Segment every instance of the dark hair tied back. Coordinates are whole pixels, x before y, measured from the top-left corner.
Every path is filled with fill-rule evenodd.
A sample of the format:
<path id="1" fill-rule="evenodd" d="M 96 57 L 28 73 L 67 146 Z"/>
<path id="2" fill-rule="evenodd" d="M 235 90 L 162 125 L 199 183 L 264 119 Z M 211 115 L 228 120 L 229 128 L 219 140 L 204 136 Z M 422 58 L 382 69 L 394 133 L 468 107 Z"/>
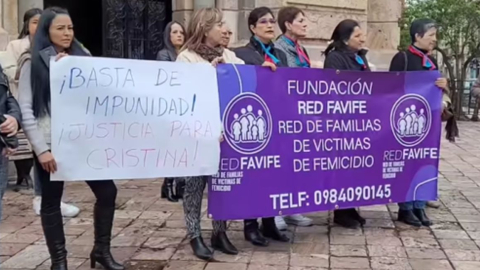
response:
<path id="1" fill-rule="evenodd" d="M 347 19 L 348 20 L 344 20 L 337 25 L 331 37 L 332 43 L 329 44 L 324 53 L 326 55 L 335 49 L 335 50 L 339 50 L 344 48 L 347 46 L 346 43 L 350 38 L 356 27 L 359 27 L 359 23 L 355 20 Z"/>

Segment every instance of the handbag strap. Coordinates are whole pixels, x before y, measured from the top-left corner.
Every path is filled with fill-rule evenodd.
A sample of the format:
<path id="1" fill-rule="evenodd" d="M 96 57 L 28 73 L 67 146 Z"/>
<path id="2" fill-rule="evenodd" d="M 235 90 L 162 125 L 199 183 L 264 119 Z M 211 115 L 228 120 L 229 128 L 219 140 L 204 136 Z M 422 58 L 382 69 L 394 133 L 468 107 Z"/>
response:
<path id="1" fill-rule="evenodd" d="M 404 58 L 404 71 L 407 71 L 408 65 L 408 61 L 407 54 L 404 50 L 403 52 Z"/>

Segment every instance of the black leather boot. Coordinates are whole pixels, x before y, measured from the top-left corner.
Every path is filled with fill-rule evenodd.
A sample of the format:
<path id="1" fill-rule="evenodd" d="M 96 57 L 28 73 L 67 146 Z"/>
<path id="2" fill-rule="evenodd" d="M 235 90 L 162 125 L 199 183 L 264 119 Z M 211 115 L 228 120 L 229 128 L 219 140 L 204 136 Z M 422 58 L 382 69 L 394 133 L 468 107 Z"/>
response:
<path id="1" fill-rule="evenodd" d="M 195 255 L 197 257 L 202 260 L 209 261 L 213 259 L 213 254 L 211 250 L 206 246 L 201 236 L 200 236 L 190 240 L 190 244 Z"/>
<path id="2" fill-rule="evenodd" d="M 177 200 L 179 200 L 183 199 L 183 196 L 185 188 L 185 181 L 183 180 L 176 182 L 175 192 L 175 196 Z"/>
<path id="3" fill-rule="evenodd" d="M 216 234 L 212 234 L 211 241 L 211 245 L 213 249 L 218 250 L 226 254 L 235 255 L 239 254 L 237 249 L 229 240 L 225 232 L 221 232 Z"/>
<path id="4" fill-rule="evenodd" d="M 49 214 L 41 213 L 41 218 L 42 226 L 44 233 L 48 249 L 50 254 L 51 260 L 51 270 L 68 270 L 67 261 L 67 252 L 65 248 L 65 238 L 63 224 L 63 219 L 62 215 L 60 211 L 53 213 Z"/>
<path id="5" fill-rule="evenodd" d="M 415 216 L 416 216 L 423 226 L 427 226 L 428 227 L 432 225 L 433 224 L 426 215 L 425 210 L 423 209 L 414 209 L 413 212 Z"/>
<path id="6" fill-rule="evenodd" d="M 412 210 L 399 210 L 398 215 L 398 221 L 400 221 L 412 226 L 419 227 L 421 227 L 422 223 L 421 222 L 413 212 Z"/>
<path id="7" fill-rule="evenodd" d="M 360 227 L 360 222 L 352 216 L 352 213 L 350 209 L 342 209 L 340 210 L 335 210 L 334 213 L 334 223 L 335 223 L 343 227 L 351 229 L 356 229 Z"/>
<path id="8" fill-rule="evenodd" d="M 165 178 L 163 183 L 162 185 L 161 194 L 161 198 L 166 198 L 168 201 L 173 202 L 178 202 L 178 200 L 175 195 L 173 191 L 173 184 L 174 178 Z"/>
<path id="9" fill-rule="evenodd" d="M 263 218 L 262 221 L 262 226 L 261 230 L 263 235 L 268 238 L 270 238 L 277 241 L 284 242 L 289 242 L 290 240 L 287 236 L 281 233 L 276 226 L 274 218 L 270 218 Z"/>
<path id="10" fill-rule="evenodd" d="M 352 209 L 345 209 L 349 211 L 351 217 L 359 222 L 362 226 L 366 224 L 366 220 L 362 217 L 360 215 L 356 209 L 354 208 L 350 208 Z"/>
<path id="11" fill-rule="evenodd" d="M 93 270 L 98 262 L 105 270 L 125 270 L 124 266 L 123 266 L 115 261 L 110 251 L 111 234 L 115 209 L 114 207 L 100 207 L 95 204 L 94 211 L 94 228 L 95 240 L 94 247 L 90 255 L 91 267 Z"/>
<path id="12" fill-rule="evenodd" d="M 17 174 L 17 185 L 21 186 L 24 181 L 26 182 L 27 187 L 31 187 L 33 184 L 33 182 L 30 176 L 30 173 L 33 166 L 33 159 L 25 159 L 23 160 L 16 160 L 14 163 L 16 168 Z"/>
<path id="13" fill-rule="evenodd" d="M 257 246 L 261 246 L 265 247 L 269 245 L 269 241 L 262 235 L 258 227 L 258 223 L 256 219 L 251 219 L 253 220 L 244 220 L 244 234 L 245 240 L 251 242 L 253 245 Z"/>

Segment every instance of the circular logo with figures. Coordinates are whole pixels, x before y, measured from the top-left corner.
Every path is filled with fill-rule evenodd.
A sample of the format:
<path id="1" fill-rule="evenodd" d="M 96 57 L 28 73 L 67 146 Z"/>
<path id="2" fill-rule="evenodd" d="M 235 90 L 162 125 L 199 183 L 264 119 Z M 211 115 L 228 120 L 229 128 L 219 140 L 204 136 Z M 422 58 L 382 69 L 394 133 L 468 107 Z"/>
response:
<path id="1" fill-rule="evenodd" d="M 272 119 L 270 111 L 265 102 L 257 95 L 253 93 L 242 93 L 230 101 L 225 110 L 223 119 L 225 138 L 229 145 L 238 152 L 244 154 L 255 154 L 261 151 L 267 146 L 272 134 Z"/>
<path id="2" fill-rule="evenodd" d="M 397 141 L 402 145 L 406 147 L 412 147 L 417 145 L 423 141 L 428 134 L 431 127 L 432 119 L 431 109 L 426 99 L 418 94 L 407 94 L 398 99 L 391 110 L 390 120 L 392 131 Z"/>

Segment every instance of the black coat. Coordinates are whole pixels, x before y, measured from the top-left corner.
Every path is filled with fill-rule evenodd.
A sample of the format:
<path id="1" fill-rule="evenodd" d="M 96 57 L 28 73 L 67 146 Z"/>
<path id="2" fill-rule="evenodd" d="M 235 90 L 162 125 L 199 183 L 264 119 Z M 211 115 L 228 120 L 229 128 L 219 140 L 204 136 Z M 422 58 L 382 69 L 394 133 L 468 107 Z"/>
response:
<path id="1" fill-rule="evenodd" d="M 6 120 L 3 117 L 4 113 L 16 118 L 19 128 L 22 120 L 21 113 L 19 105 L 17 101 L 13 96 L 10 90 L 8 78 L 3 72 L 3 69 L 0 65 L 0 123 L 4 123 L 2 122 Z M 13 148 L 18 148 L 18 140 L 16 136 L 11 137 L 7 137 L 7 134 L 0 134 L 1 138 L 0 139 L 0 149 L 6 146 Z"/>
<path id="2" fill-rule="evenodd" d="M 398 52 L 393 58 L 390 65 L 390 71 L 426 71 L 431 69 L 423 66 L 423 58 L 413 53 L 409 50 L 405 50 L 407 51 Z M 452 116 L 448 119 L 445 128 L 446 133 L 446 138 L 450 141 L 454 142 L 455 138 L 459 136 L 459 131 L 453 109 L 450 105 L 447 110 Z M 438 70 L 438 64 L 435 58 L 430 55 L 429 56 L 425 50 L 419 50 L 428 56 L 430 60 L 434 63 L 435 67 L 433 70 Z"/>
<path id="3" fill-rule="evenodd" d="M 425 71 L 430 69 L 423 66 L 423 59 L 408 50 L 406 51 L 398 52 L 393 58 L 390 65 L 390 71 Z M 428 56 L 433 63 L 434 63 L 436 67 L 434 70 L 438 70 L 438 64 L 435 58 L 431 56 Z M 425 50 L 422 52 L 426 54 Z M 406 55 L 407 59 L 404 59 Z"/>
<path id="4" fill-rule="evenodd" d="M 248 65 L 256 65 L 261 66 L 265 61 L 265 55 L 259 43 L 253 38 L 251 38 L 249 43 L 242 47 L 234 49 L 236 56 L 244 61 Z M 278 58 L 279 62 L 276 67 L 288 67 L 288 63 L 287 58 L 284 52 L 276 48 L 272 42 L 272 51 L 273 55 Z"/>
<path id="5" fill-rule="evenodd" d="M 369 63 L 366 58 L 367 50 L 361 50 L 358 54 L 363 60 L 365 64 L 365 68 L 356 61 L 356 53 L 346 48 L 342 49 L 335 49 L 329 52 L 325 59 L 324 68 L 327 69 L 345 70 L 358 71 L 370 71 Z"/>

